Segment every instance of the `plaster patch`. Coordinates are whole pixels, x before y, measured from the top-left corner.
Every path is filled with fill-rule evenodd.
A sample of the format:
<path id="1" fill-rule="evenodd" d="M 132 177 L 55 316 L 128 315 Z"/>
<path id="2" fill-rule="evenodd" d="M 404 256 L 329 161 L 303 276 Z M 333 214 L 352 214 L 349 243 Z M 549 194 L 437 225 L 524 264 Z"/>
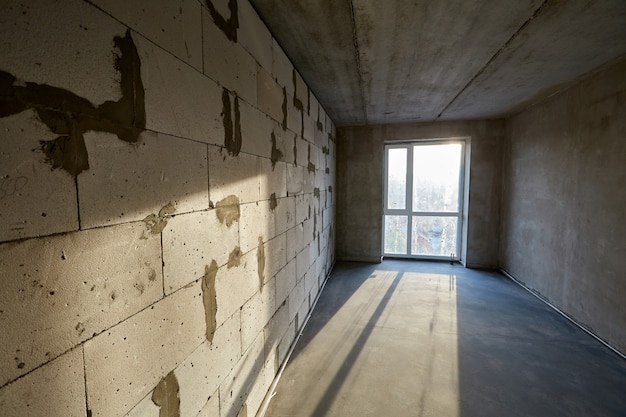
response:
<path id="1" fill-rule="evenodd" d="M 308 166 L 307 168 L 309 173 L 315 173 L 316 167 L 311 161 L 311 144 L 309 144 L 308 147 L 308 156 L 307 158 L 308 162 Z"/>
<path id="2" fill-rule="evenodd" d="M 239 98 L 235 95 L 234 104 L 234 121 L 233 118 L 233 108 L 231 107 L 230 94 L 226 88 L 223 88 L 222 97 L 222 104 L 223 108 L 221 114 L 223 119 L 224 135 L 224 146 L 229 154 L 232 156 L 237 156 L 241 150 L 242 142 Z"/>
<path id="3" fill-rule="evenodd" d="M 89 168 L 88 155 L 83 135 L 89 131 L 100 131 L 115 134 L 119 139 L 129 143 L 136 143 L 146 123 L 144 90 L 141 78 L 141 62 L 129 29 L 124 37 L 118 36 L 114 37 L 114 45 L 122 54 L 115 59 L 115 68 L 120 74 L 120 85 L 122 96 L 118 101 L 106 101 L 97 107 L 88 100 L 64 89 L 44 84 L 20 81 L 15 76 L 4 71 L 0 71 L 0 117 L 6 117 L 32 108 L 43 123 L 54 133 L 60 135 L 54 139 L 40 141 L 40 150 L 46 155 L 46 161 L 55 169 L 60 167 L 74 177 Z"/>
<path id="4" fill-rule="evenodd" d="M 231 42 L 237 42 L 237 31 L 239 27 L 238 16 L 238 7 L 237 0 L 229 0 L 228 4 L 230 15 L 228 19 L 224 18 L 219 12 L 212 2 L 212 0 L 206 0 L 206 4 L 208 9 L 214 22 Z"/>
<path id="5" fill-rule="evenodd" d="M 283 95 L 282 112 L 283 112 L 282 127 L 283 131 L 286 131 L 287 129 L 288 112 L 287 107 L 288 103 L 287 98 L 287 94 L 286 89 L 287 88 L 283 87 Z"/>
<path id="6" fill-rule="evenodd" d="M 228 227 L 232 226 L 235 221 L 239 221 L 240 215 L 239 199 L 236 195 L 231 195 L 216 203 L 215 208 L 217 217 L 220 222 Z"/>
<path id="7" fill-rule="evenodd" d="M 178 381 L 173 371 L 160 381 L 154 390 L 151 399 L 155 405 L 159 406 L 159 417 L 180 417 L 180 394 Z"/>
<path id="8" fill-rule="evenodd" d="M 243 255 L 239 246 L 238 246 L 233 249 L 233 250 L 229 255 L 227 266 L 229 269 L 240 265 L 242 255 Z"/>
<path id="9" fill-rule="evenodd" d="M 272 132 L 271 135 L 271 141 L 272 145 L 271 156 L 272 169 L 274 169 L 277 162 L 283 159 L 283 152 L 279 149 L 277 147 L 277 143 L 276 136 L 274 132 Z"/>
<path id="10" fill-rule="evenodd" d="M 158 215 L 152 214 L 146 216 L 143 220 L 151 234 L 157 235 L 161 233 L 165 228 L 167 224 L 167 218 L 176 211 L 176 210 L 172 202 L 170 202 L 160 209 Z"/>
<path id="11" fill-rule="evenodd" d="M 273 211 L 277 208 L 278 204 L 278 201 L 276 197 L 276 193 L 272 193 L 270 197 L 270 210 Z"/>
<path id="12" fill-rule="evenodd" d="M 213 339 L 217 325 L 216 319 L 217 309 L 215 282 L 218 269 L 217 261 L 213 260 L 209 266 L 205 266 L 205 274 L 202 280 L 201 287 L 204 307 L 205 311 L 206 331 L 206 337 L 208 342 L 211 343 Z"/>
<path id="13" fill-rule="evenodd" d="M 294 86 L 294 91 L 293 104 L 296 109 L 302 112 L 303 112 L 303 104 L 301 100 L 297 98 L 297 78 L 296 71 L 294 68 L 292 71 L 293 84 Z"/>
<path id="14" fill-rule="evenodd" d="M 262 235 L 258 237 L 257 260 L 258 264 L 259 288 L 262 292 L 264 283 L 265 275 L 264 277 L 265 263 L 265 253 Z"/>

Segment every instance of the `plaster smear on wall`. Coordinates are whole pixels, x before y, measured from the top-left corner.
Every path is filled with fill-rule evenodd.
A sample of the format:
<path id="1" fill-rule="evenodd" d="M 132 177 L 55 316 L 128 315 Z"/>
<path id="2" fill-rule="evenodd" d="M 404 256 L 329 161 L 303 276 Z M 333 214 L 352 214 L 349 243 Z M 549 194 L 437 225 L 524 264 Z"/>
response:
<path id="1" fill-rule="evenodd" d="M 40 141 L 42 151 L 53 168 L 62 168 L 74 177 L 89 168 L 88 156 L 83 135 L 89 131 L 100 131 L 115 134 L 119 139 L 129 143 L 135 143 L 146 124 L 144 88 L 141 78 L 141 64 L 137 50 L 128 29 L 124 37 L 114 36 L 114 44 L 122 54 L 115 59 L 115 68 L 120 74 L 120 85 L 122 96 L 118 101 L 106 101 L 96 107 L 89 101 L 67 90 L 45 84 L 21 81 L 11 74 L 0 70 L 0 117 L 6 117 L 30 109 L 34 110 L 41 121 L 54 133 L 61 135 L 54 139 Z"/>

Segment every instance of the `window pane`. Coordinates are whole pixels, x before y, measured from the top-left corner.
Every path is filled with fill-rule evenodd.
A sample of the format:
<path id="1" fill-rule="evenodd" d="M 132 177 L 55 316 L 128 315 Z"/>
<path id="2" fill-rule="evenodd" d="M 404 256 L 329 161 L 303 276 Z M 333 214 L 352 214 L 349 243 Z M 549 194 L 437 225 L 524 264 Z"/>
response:
<path id="1" fill-rule="evenodd" d="M 413 199 L 412 203 L 413 211 L 428 212 L 459 212 L 459 181 L 462 144 L 443 144 L 441 145 L 415 145 L 413 160 Z"/>
<path id="2" fill-rule="evenodd" d="M 407 254 L 407 222 L 408 224 L 407 216 L 385 216 L 385 235 L 384 252 L 387 254 Z"/>
<path id="3" fill-rule="evenodd" d="M 412 217 L 412 235 L 411 239 L 413 255 L 442 256 L 448 257 L 452 254 L 457 255 L 457 237 L 458 217 L 417 216 Z"/>
<path id="4" fill-rule="evenodd" d="M 406 209 L 406 182 L 407 160 L 407 148 L 392 148 L 388 150 L 388 176 L 387 180 L 388 188 L 388 192 L 387 209 Z"/>

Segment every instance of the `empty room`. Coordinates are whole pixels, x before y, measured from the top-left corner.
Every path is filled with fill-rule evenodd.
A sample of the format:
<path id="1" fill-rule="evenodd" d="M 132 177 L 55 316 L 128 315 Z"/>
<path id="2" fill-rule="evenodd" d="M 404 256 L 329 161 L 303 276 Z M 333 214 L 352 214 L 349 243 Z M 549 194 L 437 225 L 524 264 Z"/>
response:
<path id="1" fill-rule="evenodd" d="M 0 411 L 2 417 L 99 417 L 626 416 L 626 2 L 620 0 L 419 0 L 156 0 L 6 0 L 0 18 Z"/>

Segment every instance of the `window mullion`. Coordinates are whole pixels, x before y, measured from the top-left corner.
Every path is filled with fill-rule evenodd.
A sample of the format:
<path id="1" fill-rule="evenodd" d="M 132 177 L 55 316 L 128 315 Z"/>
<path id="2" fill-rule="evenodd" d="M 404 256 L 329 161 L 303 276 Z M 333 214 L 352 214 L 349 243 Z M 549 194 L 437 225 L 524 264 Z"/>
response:
<path id="1" fill-rule="evenodd" d="M 412 251 L 412 228 L 413 196 L 413 145 L 407 145 L 407 156 L 406 199 L 407 219 L 407 255 L 411 255 Z"/>

